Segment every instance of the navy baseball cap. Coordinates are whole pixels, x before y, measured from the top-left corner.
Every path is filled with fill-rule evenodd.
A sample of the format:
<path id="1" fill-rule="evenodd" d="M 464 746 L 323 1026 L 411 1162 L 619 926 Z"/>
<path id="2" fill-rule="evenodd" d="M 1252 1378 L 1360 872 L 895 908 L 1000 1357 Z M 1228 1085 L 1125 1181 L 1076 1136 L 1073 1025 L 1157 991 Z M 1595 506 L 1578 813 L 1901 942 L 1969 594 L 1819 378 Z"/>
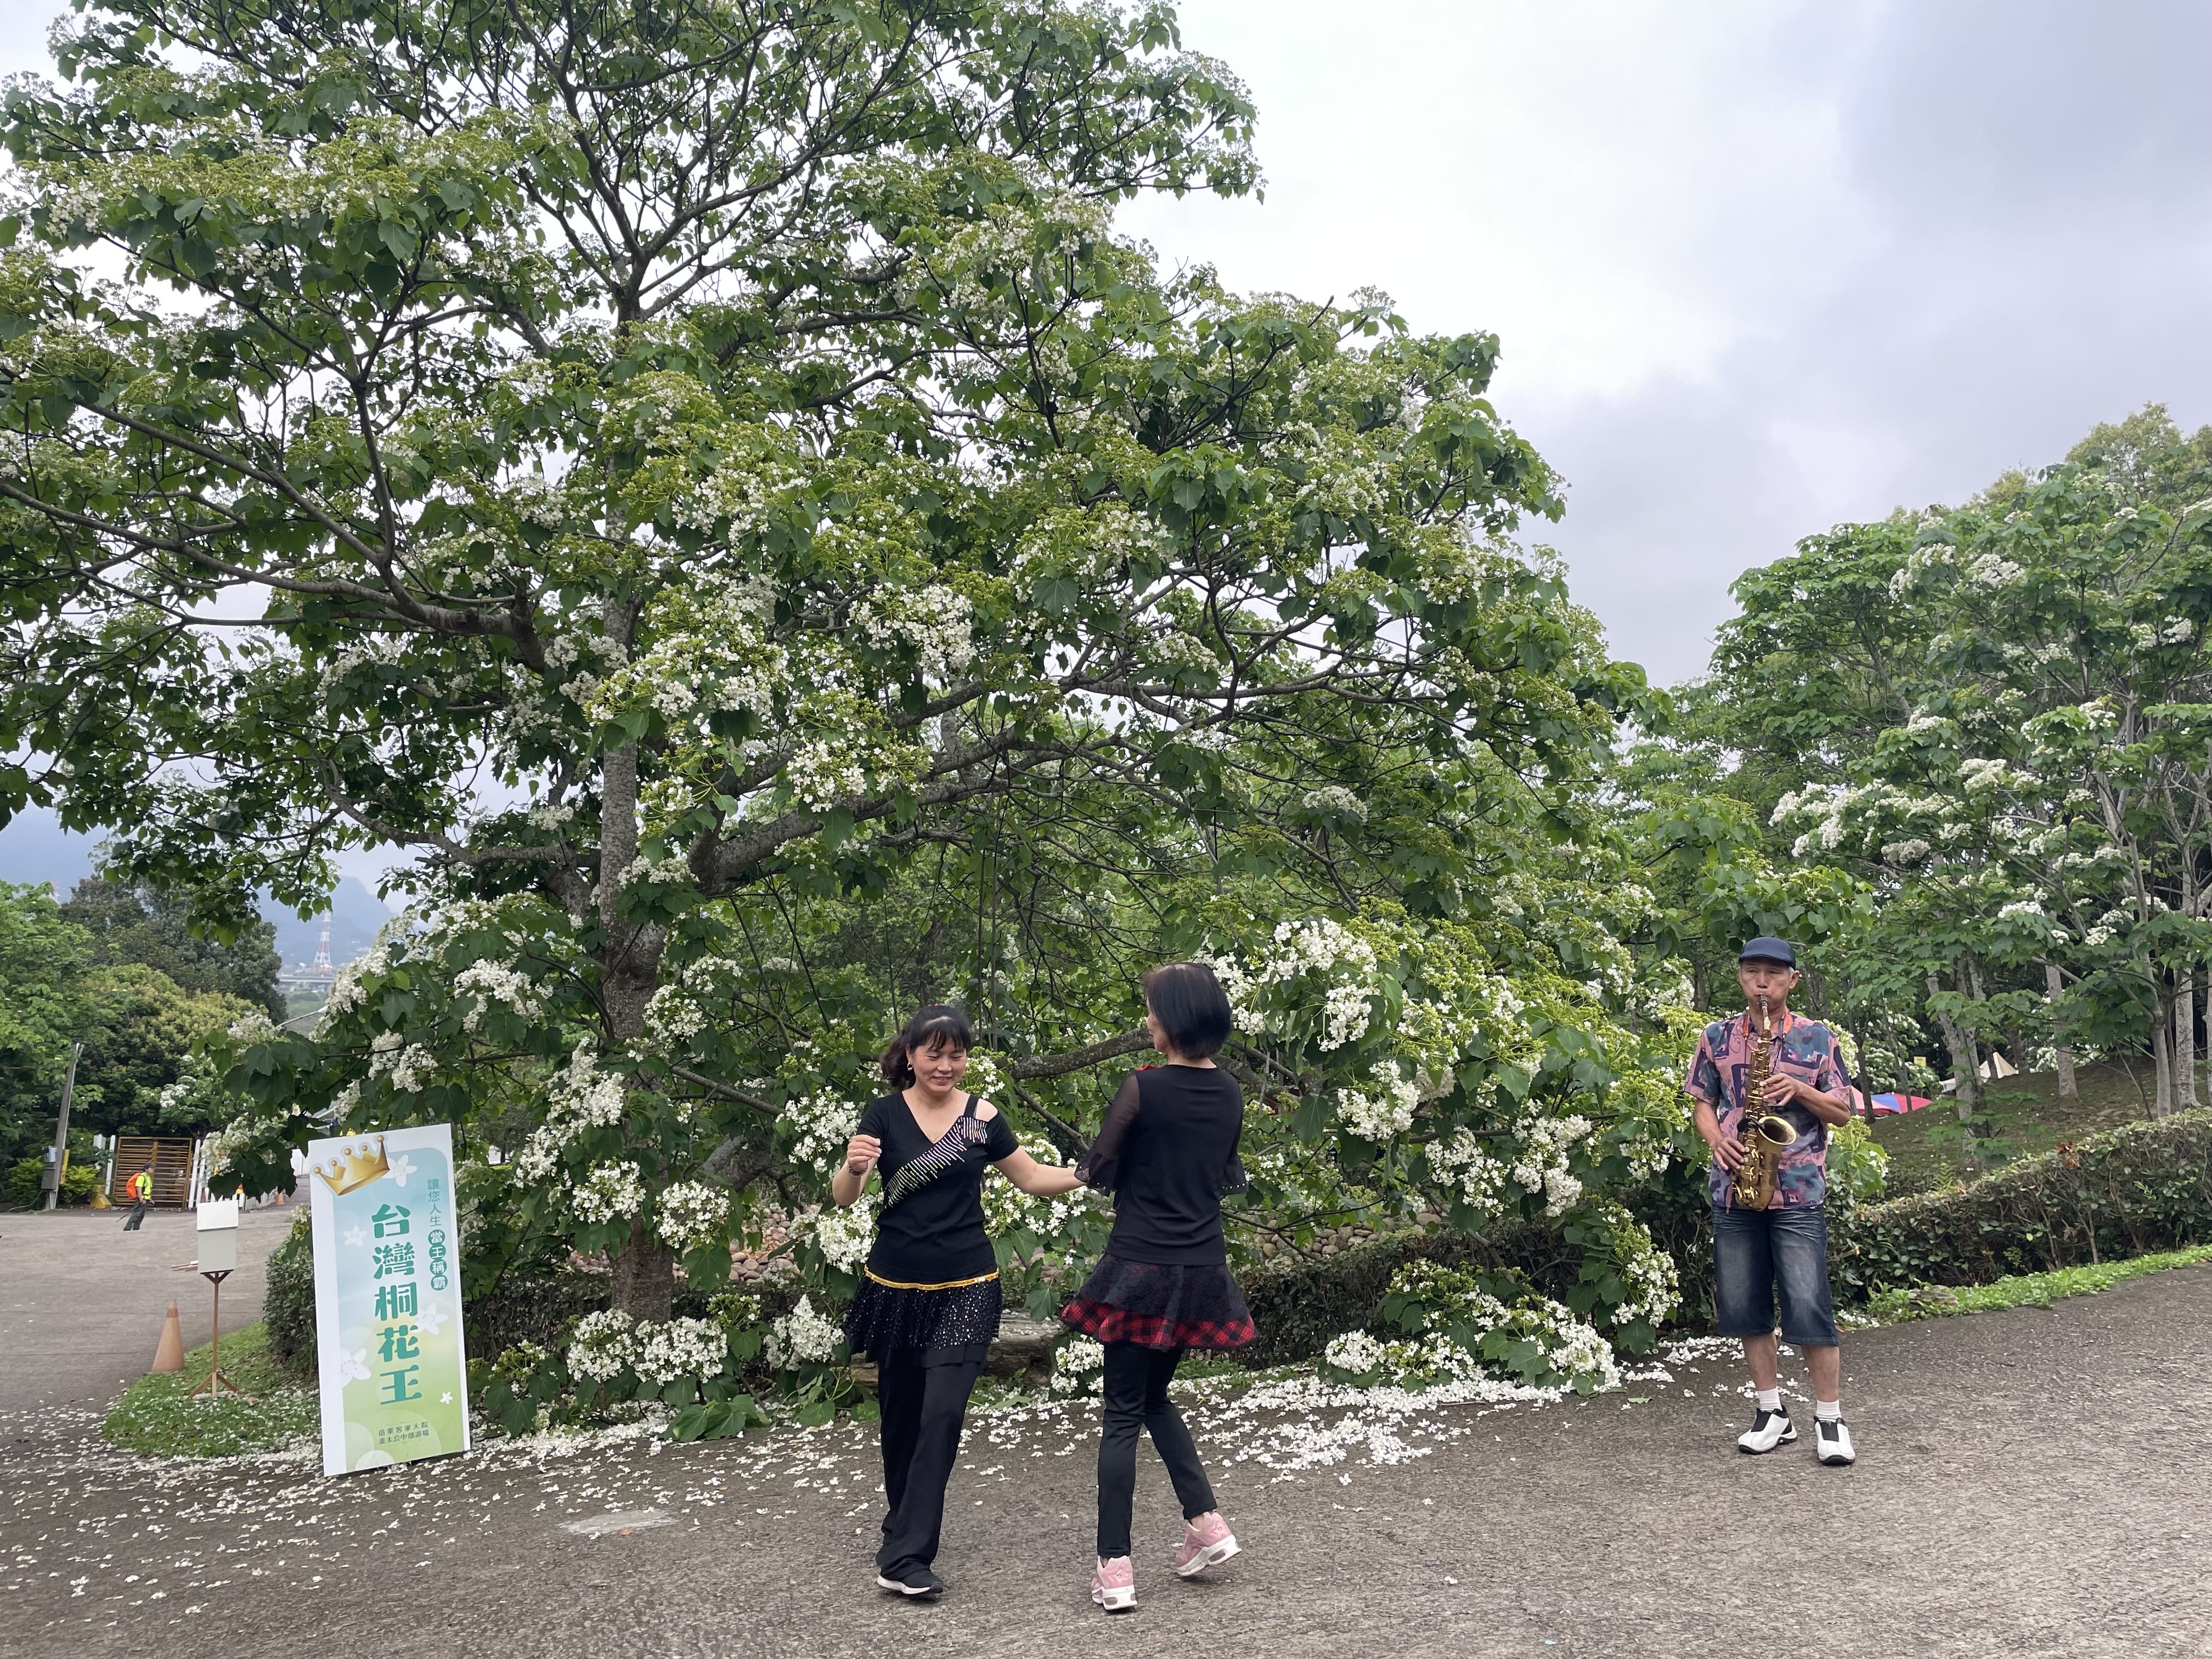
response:
<path id="1" fill-rule="evenodd" d="M 1776 963 L 1795 969 L 1797 964 L 1794 947 L 1784 939 L 1770 936 L 1759 936 L 1750 940 L 1743 945 L 1739 954 L 1739 962 L 1765 961 Z"/>

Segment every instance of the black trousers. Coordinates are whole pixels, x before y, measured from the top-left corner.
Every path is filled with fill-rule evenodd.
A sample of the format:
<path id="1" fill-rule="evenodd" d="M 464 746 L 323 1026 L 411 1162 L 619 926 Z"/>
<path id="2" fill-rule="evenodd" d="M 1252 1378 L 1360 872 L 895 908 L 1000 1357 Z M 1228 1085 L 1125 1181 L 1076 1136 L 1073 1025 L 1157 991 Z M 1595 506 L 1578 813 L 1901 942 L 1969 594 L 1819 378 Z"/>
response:
<path id="1" fill-rule="evenodd" d="M 908 1568 L 930 1565 L 938 1553 L 947 1485 L 957 1455 L 969 1399 L 982 1367 L 980 1361 L 924 1365 L 920 1350 L 896 1350 L 879 1364 L 878 1392 L 887 1510 L 878 1559 L 879 1570 L 894 1578 Z"/>
<path id="2" fill-rule="evenodd" d="M 139 1230 L 147 1213 L 149 1206 L 146 1201 L 142 1200 L 135 1202 L 131 1214 L 125 1224 L 125 1231 Z"/>
<path id="3" fill-rule="evenodd" d="M 1167 1392 L 1184 1350 L 1160 1351 L 1126 1341 L 1104 1344 L 1103 1431 L 1097 1465 L 1098 1498 L 1097 1552 L 1103 1559 L 1130 1555 L 1137 1441 L 1140 1430 L 1147 1432 L 1166 1467 L 1186 1520 L 1193 1520 L 1217 1508 L 1214 1495 L 1190 1434 Z"/>

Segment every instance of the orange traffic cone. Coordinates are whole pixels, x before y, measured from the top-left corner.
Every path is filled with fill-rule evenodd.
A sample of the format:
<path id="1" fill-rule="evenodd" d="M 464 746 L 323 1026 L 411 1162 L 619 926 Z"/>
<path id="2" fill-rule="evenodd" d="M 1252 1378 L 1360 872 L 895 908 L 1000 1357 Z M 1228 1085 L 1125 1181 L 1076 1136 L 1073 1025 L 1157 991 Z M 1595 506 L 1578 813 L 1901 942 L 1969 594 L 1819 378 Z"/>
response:
<path id="1" fill-rule="evenodd" d="M 177 1303 L 173 1299 L 168 1308 L 156 1352 L 150 1370 L 154 1373 L 177 1373 L 184 1370 L 184 1350 Z"/>

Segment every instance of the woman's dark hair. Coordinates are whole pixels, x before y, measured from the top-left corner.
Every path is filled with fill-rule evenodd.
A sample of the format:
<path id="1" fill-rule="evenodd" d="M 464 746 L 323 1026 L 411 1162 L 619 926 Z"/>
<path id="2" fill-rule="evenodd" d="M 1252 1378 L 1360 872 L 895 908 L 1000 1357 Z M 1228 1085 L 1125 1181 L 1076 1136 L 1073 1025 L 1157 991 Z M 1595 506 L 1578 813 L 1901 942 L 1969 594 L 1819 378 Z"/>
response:
<path id="1" fill-rule="evenodd" d="M 1231 1006 L 1210 966 L 1201 963 L 1182 963 L 1158 968 L 1143 976 L 1142 988 L 1148 1006 L 1177 1056 L 1194 1060 L 1209 1058 L 1223 1046 L 1233 1027 Z"/>
<path id="2" fill-rule="evenodd" d="M 895 1088 L 902 1090 L 914 1085 L 916 1078 L 910 1054 L 919 1046 L 933 1051 L 948 1046 L 964 1053 L 972 1047 L 972 1027 L 965 1011 L 957 1006 L 933 1004 L 921 1006 L 901 1030 L 880 1058 L 881 1075 Z"/>

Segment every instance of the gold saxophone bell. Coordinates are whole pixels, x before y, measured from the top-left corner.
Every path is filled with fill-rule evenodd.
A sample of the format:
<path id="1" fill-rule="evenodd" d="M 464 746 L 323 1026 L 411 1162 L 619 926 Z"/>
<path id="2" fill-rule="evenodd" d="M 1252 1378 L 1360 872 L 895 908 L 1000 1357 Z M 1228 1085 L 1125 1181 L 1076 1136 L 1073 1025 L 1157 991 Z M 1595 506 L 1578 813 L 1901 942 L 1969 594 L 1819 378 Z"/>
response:
<path id="1" fill-rule="evenodd" d="M 1796 1132 L 1789 1121 L 1778 1115 L 1768 1115 L 1750 1120 L 1747 1131 L 1777 1147 L 1787 1147 L 1796 1139 Z"/>

